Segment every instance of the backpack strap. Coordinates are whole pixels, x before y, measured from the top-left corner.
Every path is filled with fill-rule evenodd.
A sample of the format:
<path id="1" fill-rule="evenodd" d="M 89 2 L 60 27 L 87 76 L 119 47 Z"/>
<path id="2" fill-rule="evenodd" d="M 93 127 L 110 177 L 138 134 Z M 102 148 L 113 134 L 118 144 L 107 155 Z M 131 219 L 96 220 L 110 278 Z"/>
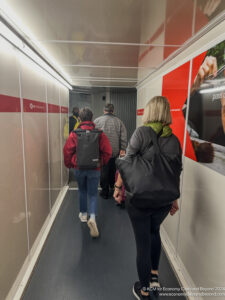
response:
<path id="1" fill-rule="evenodd" d="M 80 128 L 76 128 L 78 129 L 73 130 L 73 132 L 78 133 L 80 133 L 85 131 L 87 131 Z"/>
<path id="2" fill-rule="evenodd" d="M 93 133 L 96 133 L 101 134 L 103 131 L 99 129 L 95 129 L 91 130 L 78 128 L 75 130 L 72 131 L 75 132 L 77 135 L 77 133 L 81 133 L 84 132 L 89 131 Z"/>
<path id="3" fill-rule="evenodd" d="M 91 131 L 97 133 L 101 134 L 103 131 L 99 129 L 96 129 L 96 128 Z"/>

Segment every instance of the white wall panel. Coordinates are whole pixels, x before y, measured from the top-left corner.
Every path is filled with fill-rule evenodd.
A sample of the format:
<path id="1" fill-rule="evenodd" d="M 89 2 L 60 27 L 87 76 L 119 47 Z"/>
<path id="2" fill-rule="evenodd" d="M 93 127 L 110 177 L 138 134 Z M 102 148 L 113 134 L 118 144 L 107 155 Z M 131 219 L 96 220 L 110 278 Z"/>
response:
<path id="1" fill-rule="evenodd" d="M 156 80 L 152 81 L 145 85 L 145 87 L 137 90 L 137 109 L 144 109 L 145 106 L 152 97 L 161 95 L 162 93 L 162 76 L 160 79 L 160 77 Z M 141 126 L 142 124 L 142 116 L 137 116 L 137 126 Z"/>
<path id="2" fill-rule="evenodd" d="M 225 277 L 225 257 L 224 253 L 225 243 L 225 220 L 224 216 L 225 208 L 225 181 L 224 176 L 188 158 L 185 158 L 184 180 L 183 183 L 181 221 L 179 239 L 178 254 L 183 262 L 191 277 L 197 286 L 210 287 L 224 287 Z"/>
<path id="3" fill-rule="evenodd" d="M 50 164 L 50 179 L 51 201 L 51 206 L 53 206 L 61 188 L 61 153 L 60 122 L 60 115 L 59 110 L 60 112 L 59 106 L 60 104 L 59 100 L 60 94 L 60 86 L 54 81 L 48 78 L 47 83 L 47 91 L 48 113 L 49 135 Z"/>
<path id="4" fill-rule="evenodd" d="M 34 63 L 22 56 L 20 59 L 21 64 L 21 82 L 24 111 L 23 115 L 24 131 L 25 161 L 26 165 L 27 198 L 28 204 L 29 228 L 30 249 L 35 240 L 49 212 L 49 182 L 48 178 L 49 174 L 48 161 L 48 149 L 47 126 L 46 99 L 45 77 L 43 71 L 37 67 Z"/>
<path id="5" fill-rule="evenodd" d="M 0 39 L 0 45 L 1 55 L 0 60 L 1 64 L 0 81 L 0 93 L 6 95 L 18 97 L 20 96 L 19 89 L 18 65 L 17 59 L 15 56 L 15 52 L 12 46 L 1 38 Z"/>
<path id="6" fill-rule="evenodd" d="M 0 299 L 5 299 L 8 292 L 28 253 L 27 233 L 26 222 L 25 196 L 24 183 L 24 173 L 22 143 L 22 137 L 19 90 L 19 76 L 17 60 L 14 52 L 12 48 L 0 39 L 0 128 L 0 138 L 1 142 L 0 151 L 0 191 L 1 195 L 0 200 Z M 4 95 L 13 96 L 17 98 L 9 98 L 5 99 Z M 15 108 L 19 108 L 19 112 L 14 112 Z M 7 110 L 4 105 L 7 104 Z"/>

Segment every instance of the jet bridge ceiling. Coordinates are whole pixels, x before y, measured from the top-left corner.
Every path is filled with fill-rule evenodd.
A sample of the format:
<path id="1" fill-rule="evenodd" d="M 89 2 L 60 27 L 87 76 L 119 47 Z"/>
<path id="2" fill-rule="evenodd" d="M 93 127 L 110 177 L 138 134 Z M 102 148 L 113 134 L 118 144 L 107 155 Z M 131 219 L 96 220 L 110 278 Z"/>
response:
<path id="1" fill-rule="evenodd" d="M 24 37 L 32 42 L 36 41 L 41 45 L 68 76 L 72 85 L 77 86 L 114 87 L 134 87 L 149 74 L 158 68 L 166 58 L 175 51 L 224 9 L 224 1 L 218 0 L 138 0 L 40 0 L 2 0 L 1 9 L 15 16 L 25 28 L 32 32 L 32 37 L 24 33 Z M 43 55 L 48 59 L 46 51 Z"/>

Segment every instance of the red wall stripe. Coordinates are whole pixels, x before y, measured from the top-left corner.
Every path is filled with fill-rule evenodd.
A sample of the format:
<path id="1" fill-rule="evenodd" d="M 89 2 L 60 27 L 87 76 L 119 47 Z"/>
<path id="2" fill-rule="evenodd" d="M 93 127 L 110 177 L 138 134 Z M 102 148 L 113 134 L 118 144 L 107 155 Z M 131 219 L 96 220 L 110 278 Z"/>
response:
<path id="1" fill-rule="evenodd" d="M 0 112 L 6 113 L 7 112 L 21 112 L 20 99 L 19 97 L 15 97 L 2 94 L 0 94 Z M 47 106 L 45 102 L 38 101 L 29 99 L 23 99 L 23 109 L 25 113 L 46 113 L 47 111 Z M 51 104 L 48 104 L 48 112 L 51 113 L 63 113 L 68 114 L 69 110 L 68 107 Z"/>
<path id="2" fill-rule="evenodd" d="M 69 110 L 68 111 L 68 107 L 61 106 L 61 113 L 63 113 L 68 114 Z"/>
<path id="3" fill-rule="evenodd" d="M 144 109 L 138 109 L 137 112 L 138 117 L 139 116 L 143 115 L 144 111 Z"/>
<path id="4" fill-rule="evenodd" d="M 23 108 L 24 112 L 37 113 L 46 113 L 47 111 L 46 107 L 46 103 L 45 102 L 35 101 L 36 100 L 23 99 Z"/>
<path id="5" fill-rule="evenodd" d="M 6 95 L 0 94 L 0 112 L 21 112 L 20 99 L 19 97 L 14 97 Z"/>
<path id="6" fill-rule="evenodd" d="M 51 113 L 60 113 L 60 106 L 53 104 L 48 104 L 48 112 Z"/>

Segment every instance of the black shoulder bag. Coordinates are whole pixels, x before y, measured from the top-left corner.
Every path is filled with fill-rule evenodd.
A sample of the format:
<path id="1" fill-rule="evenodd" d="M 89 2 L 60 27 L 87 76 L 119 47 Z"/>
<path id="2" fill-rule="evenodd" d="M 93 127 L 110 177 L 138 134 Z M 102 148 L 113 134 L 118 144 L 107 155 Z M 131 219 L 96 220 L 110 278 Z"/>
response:
<path id="1" fill-rule="evenodd" d="M 135 156 L 122 159 L 117 159 L 116 162 L 117 167 L 121 175 L 127 193 L 131 199 L 133 205 L 139 208 L 159 208 L 170 204 L 180 196 L 180 189 L 179 185 L 180 179 L 180 173 L 181 167 L 179 158 L 175 155 L 167 155 L 160 150 L 158 143 L 158 137 L 152 128 L 149 127 L 149 133 L 151 140 L 150 147 L 153 147 L 152 152 L 151 159 L 145 159 L 143 154 L 138 154 Z"/>

